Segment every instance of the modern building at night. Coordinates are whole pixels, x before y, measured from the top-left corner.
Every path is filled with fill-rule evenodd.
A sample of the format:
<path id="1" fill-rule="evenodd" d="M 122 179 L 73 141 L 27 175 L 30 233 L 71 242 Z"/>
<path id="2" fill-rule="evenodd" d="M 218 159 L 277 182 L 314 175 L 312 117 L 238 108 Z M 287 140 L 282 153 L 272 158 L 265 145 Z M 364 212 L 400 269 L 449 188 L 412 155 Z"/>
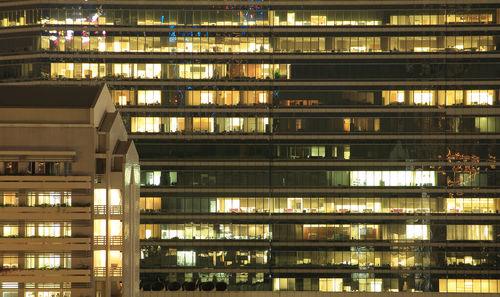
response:
<path id="1" fill-rule="evenodd" d="M 105 86 L 66 87 L 52 86 L 0 86 L 0 291 L 2 297 L 76 297 L 80 296 L 125 297 L 137 296 L 139 292 L 139 260 L 137 256 L 139 249 L 139 213 L 138 208 L 140 175 L 137 152 L 112 101 L 109 91 Z"/>
<path id="2" fill-rule="evenodd" d="M 144 295 L 190 294 L 190 290 L 260 291 L 258 296 L 273 296 L 284 291 L 307 291 L 303 296 L 328 292 L 418 292 L 500 293 L 500 202 L 499 197 L 500 175 L 496 172 L 500 126 L 499 98 L 500 66 L 500 3 L 496 0 L 265 1 L 93 1 L 0 1 L 0 79 L 3 84 L 81 85 L 107 83 L 141 159 L 141 279 L 143 291 Z"/>

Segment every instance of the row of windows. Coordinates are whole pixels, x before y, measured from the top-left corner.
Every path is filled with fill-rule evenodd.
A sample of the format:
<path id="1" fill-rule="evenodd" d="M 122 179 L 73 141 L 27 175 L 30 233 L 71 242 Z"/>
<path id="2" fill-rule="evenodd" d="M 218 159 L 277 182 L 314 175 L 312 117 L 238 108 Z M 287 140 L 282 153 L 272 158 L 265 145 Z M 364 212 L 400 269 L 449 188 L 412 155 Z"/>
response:
<path id="1" fill-rule="evenodd" d="M 150 246 L 152 247 L 141 247 L 141 267 L 144 268 L 158 267 L 179 266 L 193 266 L 210 267 L 251 266 L 267 264 L 268 262 L 268 250 L 233 250 L 229 251 L 225 250 L 213 251 L 212 250 L 196 252 L 191 250 L 183 251 L 172 248 L 164 249 L 160 247 Z"/>
<path id="2" fill-rule="evenodd" d="M 240 118 L 241 117 L 195 117 L 191 118 L 177 117 L 130 117 L 130 132 L 135 133 L 172 133 L 176 132 L 185 133 L 189 132 L 198 133 L 230 133 L 234 132 L 251 133 L 263 133 L 270 132 L 272 122 L 266 117 Z M 188 127 L 192 129 L 185 129 Z"/>
<path id="3" fill-rule="evenodd" d="M 228 291 L 311 291 L 334 292 L 439 292 L 476 293 L 500 293 L 500 281 L 492 276 L 489 280 L 487 275 L 477 276 L 465 276 L 461 279 L 451 278 L 446 275 L 417 274 L 388 276 L 383 274 L 361 273 L 326 275 L 322 277 L 315 275 L 304 274 L 300 276 L 294 277 L 273 273 L 271 277 L 269 273 L 250 273 L 246 272 L 238 273 L 210 272 L 192 272 L 188 273 L 171 273 L 167 275 L 150 274 L 144 273 L 140 275 L 144 284 L 150 284 L 156 281 L 168 283 L 174 282 L 185 285 L 186 290 L 196 290 L 195 282 L 210 282 L 214 281 L 226 283 Z"/>
<path id="4" fill-rule="evenodd" d="M 384 160 L 415 162 L 442 161 L 448 159 L 446 151 L 450 150 L 470 159 L 474 158 L 488 164 L 489 169 L 494 169 L 497 152 L 494 144 L 488 140 L 465 140 L 458 143 L 451 143 L 445 139 L 434 140 L 421 138 L 413 140 L 374 140 L 368 143 L 360 143 L 351 139 L 342 141 L 322 140 L 311 139 L 304 143 L 293 143 L 289 140 L 285 141 L 260 142 L 220 143 L 208 142 L 201 140 L 196 145 L 181 143 L 172 143 L 168 146 L 162 146 L 152 143 L 142 143 L 141 148 L 148 158 L 157 159 L 168 157 L 169 160 L 188 160 L 193 161 L 212 160 L 223 160 L 227 161 L 244 159 L 257 161 L 272 160 L 279 163 L 285 160 L 296 160 L 319 163 L 321 159 L 334 160 L 360 160 L 365 161 Z"/>
<path id="5" fill-rule="evenodd" d="M 71 297 L 71 291 L 66 291 L 56 290 L 58 291 L 50 290 L 51 291 L 43 290 L 31 291 L 25 290 L 24 293 L 24 297 Z M 18 297 L 17 294 L 16 295 L 10 296 L 8 297 Z"/>
<path id="6" fill-rule="evenodd" d="M 461 105 L 459 104 L 468 105 L 492 105 L 497 102 L 495 91 L 491 90 L 430 90 L 388 90 L 386 91 L 382 91 L 383 104 L 386 105 L 396 104 L 401 105 L 429 105 L 433 106 L 438 105 Z"/>
<path id="7" fill-rule="evenodd" d="M 353 62 L 341 63 L 298 62 L 294 64 L 174 64 L 148 63 L 32 63 L 8 64 L 0 65 L 0 79 L 26 78 L 49 79 L 81 79 L 134 80 L 146 79 L 151 80 L 228 80 L 233 80 L 233 84 L 240 80 L 245 81 L 258 80 L 260 85 L 271 80 L 282 81 L 278 84 L 287 84 L 282 80 L 318 81 L 322 82 L 329 81 L 373 79 L 375 77 L 379 80 L 391 80 L 412 79 L 452 77 L 466 77 L 472 75 L 479 80 L 496 78 L 496 72 L 497 67 L 495 63 L 481 64 L 471 60 L 463 63 L 445 63 L 440 60 L 434 60 L 427 63 L 404 63 L 394 60 L 390 62 L 361 64 Z M 160 81 L 152 84 L 160 85 Z"/>
<path id="8" fill-rule="evenodd" d="M 269 103 L 272 96 L 273 91 L 260 91 L 256 90 L 236 91 L 185 91 L 185 92 L 170 90 L 171 91 L 151 90 L 111 90 L 113 102 L 117 105 L 162 105 L 177 105 L 181 104 L 190 106 L 203 105 L 246 105 L 265 104 Z"/>
<path id="9" fill-rule="evenodd" d="M 39 175 L 62 176 L 71 175 L 72 166 L 71 162 L 57 162 L 35 161 L 26 162 L 12 161 L 8 161 L 6 162 L 0 162 L 0 174 L 11 175 Z"/>
<path id="10" fill-rule="evenodd" d="M 357 284 L 353 287 L 350 281 L 347 286 L 342 278 L 318 278 L 319 287 L 317 291 L 330 292 L 349 292 L 353 291 L 368 292 L 391 292 L 406 291 L 417 292 L 428 291 L 423 288 L 423 282 L 414 281 L 415 288 L 404 290 L 405 286 L 410 287 L 405 280 L 399 280 L 399 286 L 403 286 L 403 291 L 393 286 L 398 284 L 398 279 L 368 278 L 364 279 L 359 279 Z M 500 293 L 500 280 L 480 279 L 439 279 L 439 292 L 470 293 Z M 305 290 L 310 287 L 311 279 L 306 279 L 300 280 L 295 278 L 273 278 L 273 291 L 300 291 Z"/>
<path id="11" fill-rule="evenodd" d="M 150 117 L 140 117 L 134 116 L 130 117 L 130 126 L 129 131 L 133 133 L 180 133 L 184 134 L 199 133 L 295 133 L 329 133 L 348 132 L 413 133 L 417 132 L 438 133 L 461 133 L 465 132 L 474 133 L 493 133 L 500 132 L 500 117 L 492 117 L 450 116 L 444 117 L 440 115 L 431 117 L 427 116 L 415 117 L 384 117 L 380 118 L 364 117 L 351 118 L 329 117 L 295 117 L 291 118 L 283 117 L 271 119 L 266 117 Z"/>
<path id="12" fill-rule="evenodd" d="M 51 72 L 50 77 L 54 79 L 59 78 L 81 79 L 84 78 L 89 79 L 113 77 L 119 79 L 129 78 L 140 79 L 241 79 L 245 78 L 262 79 L 290 79 L 289 70 L 290 64 L 171 64 L 123 63 L 50 63 Z"/>
<path id="13" fill-rule="evenodd" d="M 277 240 L 329 240 L 338 241 L 361 240 L 389 240 L 394 242 L 420 240 L 445 240 L 452 241 L 459 240 L 478 241 L 476 240 L 490 241 L 496 239 L 492 225 L 430 225 L 378 224 L 277 224 L 272 225 L 266 224 L 219 224 L 187 223 L 185 224 L 140 224 L 140 239 L 160 239 L 165 240 L 174 239 L 205 240 L 209 239 L 228 240 L 270 239 Z M 431 228 L 440 228 L 435 232 L 431 232 Z"/>
<path id="14" fill-rule="evenodd" d="M 170 36 L 160 37 L 149 37 L 109 36 L 102 33 L 65 31 L 50 31 L 41 36 L 41 49 L 49 51 L 68 51 L 129 52 L 195 53 L 328 53 L 332 52 L 343 53 L 374 52 L 457 52 L 468 51 L 479 52 L 496 50 L 496 45 L 493 36 L 402 36 L 392 37 L 272 37 L 191 37 L 174 37 Z"/>
<path id="15" fill-rule="evenodd" d="M 0 206 L 28 206 L 32 207 L 37 206 L 72 206 L 72 192 L 64 191 L 38 191 L 34 192 L 30 191 L 25 193 L 13 192 L 0 192 Z"/>
<path id="16" fill-rule="evenodd" d="M 500 209 L 500 198 L 467 198 L 463 197 L 441 198 L 430 197 L 408 198 L 395 198 L 343 197 L 330 198 L 320 197 L 298 198 L 265 198 L 259 197 L 245 198 L 241 197 L 231 198 L 167 197 L 140 197 L 140 210 L 150 213 L 160 212 L 173 213 L 498 213 Z"/>
<path id="17" fill-rule="evenodd" d="M 230 9 L 226 6 L 216 10 L 207 10 L 143 9 L 79 8 L 75 9 L 67 7 L 59 8 L 27 9 L 23 10 L 7 11 L 0 13 L 0 27 L 21 26 L 36 24 L 71 25 L 99 25 L 180 26 L 336 26 L 369 26 L 392 25 L 431 25 L 454 24 L 488 24 L 494 22 L 495 12 L 480 10 L 418 10 L 410 9 L 402 11 L 392 10 L 292 10 L 280 10 L 258 9 L 250 10 Z"/>
<path id="18" fill-rule="evenodd" d="M 240 170 L 236 171 L 229 170 L 221 171 L 207 171 L 203 172 L 190 170 L 180 171 L 141 170 L 141 186 L 170 186 L 219 187 L 223 186 L 230 187 L 265 186 L 284 187 L 377 187 L 424 187 L 447 186 L 494 186 L 499 184 L 494 171 L 483 172 L 476 172 L 477 167 L 467 167 L 466 173 L 439 171 L 423 171 L 417 170 L 395 171 L 310 171 L 306 170 L 296 171 L 244 171 Z"/>
<path id="19" fill-rule="evenodd" d="M 21 236 L 26 237 L 71 237 L 71 223 L 67 222 L 61 223 L 27 223 L 24 227 L 24 235 L 19 232 L 22 227 L 17 224 L 3 224 L 0 229 L 2 233 L 1 237 L 17 237 Z"/>
<path id="20" fill-rule="evenodd" d="M 21 283 L 13 282 L 4 282 L 0 283 L 2 290 L 0 288 L 0 292 L 3 297 L 71 297 L 71 291 L 53 290 L 56 289 L 63 288 L 66 290 L 71 288 L 71 283 L 62 283 L 62 287 L 60 283 L 25 283 L 24 285 L 26 289 L 33 289 L 38 288 L 36 291 L 24 290 L 24 294 L 18 293 L 17 289 Z M 52 290 L 46 290 L 50 288 Z"/>
<path id="21" fill-rule="evenodd" d="M 94 244 L 102 244 L 101 242 L 97 242 L 100 236 L 103 239 L 100 240 L 106 240 L 104 237 L 108 234 L 110 235 L 109 236 L 117 238 L 122 236 L 122 223 L 120 220 L 116 220 L 94 219 L 93 222 L 94 230 L 93 228 L 93 233 L 95 240 L 94 239 Z M 109 232 L 106 232 L 108 228 Z"/>
<path id="22" fill-rule="evenodd" d="M 281 106 L 341 105 L 399 105 L 424 106 L 483 105 L 496 105 L 498 101 L 497 90 L 394 90 L 372 91 L 345 91 L 317 92 L 302 94 L 289 91 L 245 90 L 163 90 L 159 89 L 137 90 L 111 90 L 113 103 L 120 106 L 137 105 L 179 105 L 190 106 L 209 105 L 232 106 L 249 106 L 259 104 L 277 103 Z M 303 99 L 304 96 L 311 97 L 310 99 Z"/>
<path id="23" fill-rule="evenodd" d="M 71 253 L 27 253 L 24 256 L 24 269 L 60 269 L 58 268 L 71 269 Z M 19 267 L 20 259 L 17 254 L 4 253 L 0 259 L 3 259 L 3 268 L 7 268 L 14 269 Z"/>
<path id="24" fill-rule="evenodd" d="M 396 268 L 409 267 L 423 267 L 427 268 L 434 267 L 493 267 L 497 265 L 495 252 L 431 252 L 427 250 L 420 251 L 406 250 L 377 251 L 353 247 L 348 250 L 328 250 L 294 251 L 242 250 L 179 250 L 171 248 L 152 246 L 141 246 L 141 268 L 171 267 L 175 266 L 180 267 L 192 266 L 205 267 L 259 266 L 270 264 L 280 267 L 309 266 L 357 268 L 362 267 Z"/>
<path id="25" fill-rule="evenodd" d="M 432 267 L 453 267 L 457 266 L 466 267 L 480 266 L 483 267 L 488 266 L 493 267 L 497 264 L 494 256 L 482 255 L 476 252 L 441 252 L 419 251 L 359 251 L 352 247 L 350 251 L 273 251 L 273 258 L 277 266 L 331 266 L 351 268 L 353 267 L 379 267 L 384 268 L 423 267 L 427 268 Z"/>
<path id="26" fill-rule="evenodd" d="M 42 206 L 46 205 L 53 206 L 62 205 L 67 206 L 71 206 L 72 198 L 72 192 L 27 192 L 27 206 Z"/>

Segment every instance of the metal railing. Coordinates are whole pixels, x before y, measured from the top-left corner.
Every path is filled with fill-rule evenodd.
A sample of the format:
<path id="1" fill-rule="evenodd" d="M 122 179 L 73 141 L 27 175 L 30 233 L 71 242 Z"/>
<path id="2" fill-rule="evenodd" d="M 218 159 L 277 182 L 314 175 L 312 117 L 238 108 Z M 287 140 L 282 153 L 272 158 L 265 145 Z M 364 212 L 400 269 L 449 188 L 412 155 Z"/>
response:
<path id="1" fill-rule="evenodd" d="M 104 174 L 96 174 L 95 176 L 94 183 L 96 184 L 100 184 L 104 182 Z"/>
<path id="2" fill-rule="evenodd" d="M 110 269 L 110 276 L 117 277 L 123 276 L 122 275 L 122 267 L 116 266 L 111 266 Z"/>
<path id="3" fill-rule="evenodd" d="M 102 246 L 106 245 L 106 236 L 94 236 L 94 245 L 100 245 Z"/>
<path id="4" fill-rule="evenodd" d="M 110 208 L 110 214 L 113 215 L 122 215 L 123 213 L 123 209 L 121 205 L 111 205 Z"/>
<path id="5" fill-rule="evenodd" d="M 111 266 L 109 270 L 109 276 L 114 277 L 121 277 L 122 275 L 122 267 L 120 266 Z M 94 267 L 94 276 L 97 277 L 106 277 L 106 272 L 107 268 L 105 267 Z"/>
<path id="6" fill-rule="evenodd" d="M 97 277 L 106 277 L 106 267 L 94 267 L 94 276 Z"/>
<path id="7" fill-rule="evenodd" d="M 121 236 L 111 236 L 110 240 L 110 244 L 113 246 L 121 246 L 123 243 L 123 237 Z"/>
<path id="8" fill-rule="evenodd" d="M 106 215 L 106 205 L 94 205 L 94 214 L 97 215 Z"/>

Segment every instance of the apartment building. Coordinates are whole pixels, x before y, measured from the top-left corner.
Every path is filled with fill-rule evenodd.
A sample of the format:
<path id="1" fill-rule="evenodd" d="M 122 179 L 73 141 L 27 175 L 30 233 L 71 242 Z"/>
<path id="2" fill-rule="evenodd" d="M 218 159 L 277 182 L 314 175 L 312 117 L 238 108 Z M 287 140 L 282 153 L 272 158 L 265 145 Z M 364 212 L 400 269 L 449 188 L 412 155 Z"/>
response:
<path id="1" fill-rule="evenodd" d="M 112 102 L 109 90 L 104 86 L 80 87 L 0 86 L 0 294 L 5 297 L 137 296 L 139 283 L 138 278 L 139 224 L 139 168 L 137 152 L 133 143 L 128 137 L 120 116 Z"/>
<path id="2" fill-rule="evenodd" d="M 105 81 L 141 158 L 140 273 L 142 296 L 225 294 L 271 296 L 309 296 L 353 291 L 362 295 L 423 293 L 499 293 L 500 244 L 498 142 L 500 129 L 499 90 L 500 3 L 492 0 L 309 1 L 281 0 L 255 1 L 125 1 L 41 1 L 5 1 L 0 3 L 0 83 L 7 85 L 94 85 Z"/>

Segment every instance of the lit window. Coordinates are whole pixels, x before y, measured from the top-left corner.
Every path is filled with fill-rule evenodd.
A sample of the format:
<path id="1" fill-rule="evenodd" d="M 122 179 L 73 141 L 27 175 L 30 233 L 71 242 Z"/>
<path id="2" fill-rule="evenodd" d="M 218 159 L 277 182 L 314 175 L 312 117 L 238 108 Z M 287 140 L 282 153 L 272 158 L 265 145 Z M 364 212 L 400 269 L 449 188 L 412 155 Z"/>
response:
<path id="1" fill-rule="evenodd" d="M 104 219 L 98 219 L 94 220 L 94 236 L 106 236 L 106 220 Z"/>
<path id="2" fill-rule="evenodd" d="M 433 103 L 433 93 L 429 91 L 414 91 L 413 93 L 414 95 L 413 100 L 414 100 L 414 104 L 428 105 L 432 105 Z"/>
<path id="3" fill-rule="evenodd" d="M 138 104 L 141 105 L 154 105 L 161 104 L 161 91 L 159 90 L 139 90 L 138 93 Z"/>
<path id="4" fill-rule="evenodd" d="M 493 240 L 493 229 L 491 225 L 447 225 L 447 240 L 489 240 L 487 241 Z"/>
<path id="5" fill-rule="evenodd" d="M 147 186 L 160 186 L 161 174 L 162 176 L 161 171 L 146 171 L 143 176 L 145 177 L 144 184 Z"/>
<path id="6" fill-rule="evenodd" d="M 35 224 L 26 224 L 26 237 L 32 237 L 36 236 L 36 229 Z"/>
<path id="7" fill-rule="evenodd" d="M 439 279 L 439 292 L 458 293 L 500 293 L 500 280 L 494 279 Z"/>
<path id="8" fill-rule="evenodd" d="M 3 237 L 14 237 L 19 235 L 18 226 L 16 225 L 4 225 L 3 228 Z"/>
<path id="9" fill-rule="evenodd" d="M 61 193 L 59 192 L 41 192 L 39 193 L 38 194 L 38 205 L 56 205 L 61 204 Z"/>
<path id="10" fill-rule="evenodd" d="M 42 269 L 47 268 L 57 268 L 61 267 L 61 256 L 58 254 L 47 253 L 43 254 L 40 254 L 38 258 L 38 268 Z"/>
<path id="11" fill-rule="evenodd" d="M 157 211 L 161 210 L 161 197 L 141 197 L 140 200 L 140 208 L 141 210 L 150 211 Z"/>
<path id="12" fill-rule="evenodd" d="M 106 251 L 104 250 L 95 250 L 94 253 L 94 268 L 97 268 L 106 267 Z"/>
<path id="13" fill-rule="evenodd" d="M 274 278 L 273 281 L 273 291 L 295 291 L 295 278 Z"/>
<path id="14" fill-rule="evenodd" d="M 319 291 L 326 292 L 342 292 L 343 290 L 343 279 L 339 278 L 320 278 L 319 281 Z"/>
<path id="15" fill-rule="evenodd" d="M 38 235 L 40 236 L 55 237 L 59 237 L 61 236 L 60 231 L 60 224 L 56 223 L 43 223 L 38 225 Z"/>
<path id="16" fill-rule="evenodd" d="M 261 92 L 259 93 L 258 94 L 258 103 L 259 103 L 263 104 L 268 102 L 267 99 L 267 93 L 265 92 Z"/>
<path id="17" fill-rule="evenodd" d="M 467 91 L 466 92 L 466 104 L 469 105 L 493 105 L 494 94 L 494 90 L 469 90 Z"/>
<path id="18" fill-rule="evenodd" d="M 5 192 L 4 194 L 0 193 L 0 197 L 4 196 L 2 197 L 4 198 L 0 200 L 0 202 L 2 202 L 4 206 L 18 206 L 18 198 L 16 193 L 14 192 Z"/>
<path id="19" fill-rule="evenodd" d="M 350 185 L 353 186 L 436 186 L 436 176 L 434 171 L 351 171 Z"/>
<path id="20" fill-rule="evenodd" d="M 214 132 L 214 118 L 212 117 L 205 117 L 201 118 L 197 117 L 193 117 L 193 132 L 201 132 L 210 133 Z"/>
<path id="21" fill-rule="evenodd" d="M 118 96 L 118 99 L 116 103 L 114 104 L 121 105 L 128 105 L 128 103 L 127 96 L 123 95 L 119 95 L 121 96 Z"/>
<path id="22" fill-rule="evenodd" d="M 135 133 L 136 132 L 146 132 L 151 133 L 160 132 L 160 124 L 161 120 L 160 117 L 131 117 L 131 132 Z"/>
<path id="23" fill-rule="evenodd" d="M 3 256 L 3 268 L 8 268 L 6 269 L 18 268 L 18 256 L 17 254 L 13 254 L 5 253 Z"/>
<path id="24" fill-rule="evenodd" d="M 213 94 L 208 92 L 201 92 L 200 103 L 203 104 L 213 104 Z"/>
<path id="25" fill-rule="evenodd" d="M 406 225 L 406 238 L 408 239 L 421 240 L 427 240 L 429 239 L 429 235 L 428 226 L 426 225 Z"/>
<path id="26" fill-rule="evenodd" d="M 180 266 L 196 266 L 196 252 L 192 251 L 178 251 L 177 254 L 177 265 Z"/>

